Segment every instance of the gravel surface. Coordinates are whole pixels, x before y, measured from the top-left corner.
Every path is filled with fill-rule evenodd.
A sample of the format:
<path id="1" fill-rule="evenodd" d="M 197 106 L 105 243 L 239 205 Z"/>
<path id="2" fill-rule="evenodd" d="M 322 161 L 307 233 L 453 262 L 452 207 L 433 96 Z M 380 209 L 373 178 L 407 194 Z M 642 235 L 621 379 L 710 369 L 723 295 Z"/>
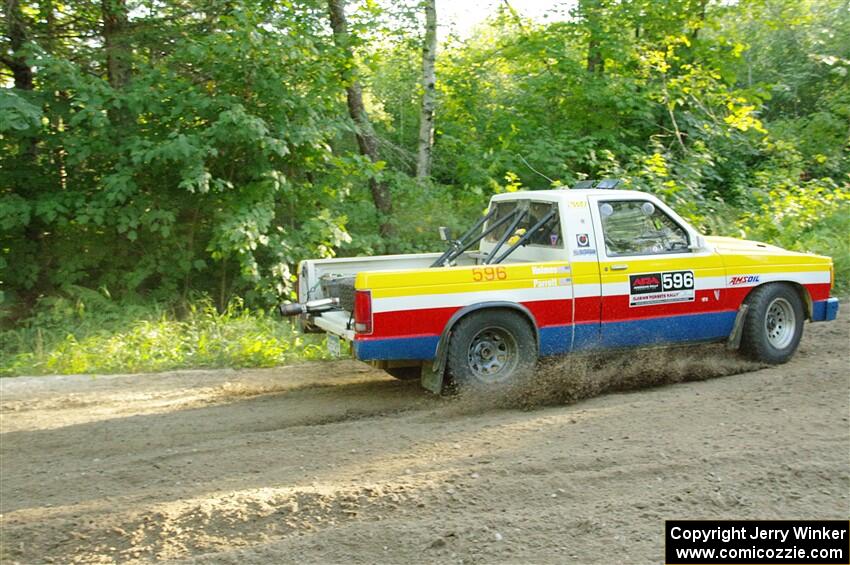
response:
<path id="1" fill-rule="evenodd" d="M 575 358 L 545 365 L 535 386 L 509 399 L 434 398 L 412 382 L 400 382 L 356 362 L 313 363 L 266 370 L 181 371 L 150 375 L 27 377 L 0 379 L 0 560 L 4 563 L 96 563 L 166 561 L 201 563 L 661 563 L 665 518 L 847 518 L 850 513 L 850 317 L 846 313 L 836 323 L 808 325 L 800 351 L 788 365 L 765 368 L 738 361 L 716 346 L 607 356 L 603 359 Z"/>

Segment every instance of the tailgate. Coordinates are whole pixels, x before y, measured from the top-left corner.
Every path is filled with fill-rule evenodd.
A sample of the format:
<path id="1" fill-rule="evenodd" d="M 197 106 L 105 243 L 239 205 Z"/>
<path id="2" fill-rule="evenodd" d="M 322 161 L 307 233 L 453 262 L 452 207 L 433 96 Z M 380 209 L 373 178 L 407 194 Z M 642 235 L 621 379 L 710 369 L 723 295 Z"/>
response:
<path id="1" fill-rule="evenodd" d="M 323 313 L 319 316 L 312 317 L 311 323 L 326 332 L 333 334 L 350 341 L 354 339 L 354 330 L 349 328 L 352 323 L 352 318 L 350 312 L 343 310 L 336 310 Z"/>

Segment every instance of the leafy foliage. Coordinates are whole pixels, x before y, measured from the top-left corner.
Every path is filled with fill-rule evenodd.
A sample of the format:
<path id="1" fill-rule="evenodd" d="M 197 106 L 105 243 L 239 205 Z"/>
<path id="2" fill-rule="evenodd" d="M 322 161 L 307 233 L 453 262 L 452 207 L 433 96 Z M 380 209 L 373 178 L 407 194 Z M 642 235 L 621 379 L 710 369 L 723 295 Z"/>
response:
<path id="1" fill-rule="evenodd" d="M 754 239 L 771 242 L 784 248 L 805 252 L 818 250 L 833 257 L 835 265 L 835 275 L 838 292 L 847 292 L 850 288 L 850 193 L 847 187 L 837 187 L 830 178 L 810 180 L 802 186 L 778 183 L 772 186 L 770 190 L 759 195 L 757 211 L 745 213 L 738 222 L 743 233 Z"/>
<path id="2" fill-rule="evenodd" d="M 33 47 L 32 64 L 40 68 L 38 91 L 6 93 L 4 129 L 1 182 L 5 188 L 0 205 L 6 261 L 17 266 L 3 277 L 8 288 L 36 295 L 72 286 L 108 287 L 113 294 L 142 293 L 166 300 L 195 289 L 217 291 L 223 305 L 236 289 L 253 300 L 268 301 L 280 290 L 268 285 L 279 277 L 274 266 L 293 263 L 300 255 L 325 253 L 340 242 L 341 217 L 331 211 L 342 195 L 334 184 L 335 160 L 329 144 L 345 127 L 337 108 L 338 94 L 331 53 L 317 29 L 320 21 L 244 8 L 215 16 L 215 26 L 189 34 L 164 23 L 156 38 L 171 30 L 177 38 L 154 57 L 136 58 L 132 83 L 117 91 L 105 79 L 90 76 L 97 60 L 71 60 Z"/>

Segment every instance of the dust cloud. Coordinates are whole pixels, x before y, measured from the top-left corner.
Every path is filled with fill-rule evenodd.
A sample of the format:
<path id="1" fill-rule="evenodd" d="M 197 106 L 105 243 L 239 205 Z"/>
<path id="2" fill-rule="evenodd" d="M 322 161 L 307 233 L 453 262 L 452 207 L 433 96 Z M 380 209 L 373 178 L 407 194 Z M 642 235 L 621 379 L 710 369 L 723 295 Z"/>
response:
<path id="1" fill-rule="evenodd" d="M 539 363 L 535 372 L 518 385 L 483 394 L 481 390 L 461 391 L 457 396 L 455 408 L 462 413 L 474 413 L 497 408 L 533 409 L 537 407 L 572 404 L 582 400 L 613 392 L 623 392 L 683 382 L 703 380 L 733 375 L 755 370 L 766 365 L 749 361 L 719 345 L 712 345 L 672 347 L 575 355 L 545 360 Z"/>

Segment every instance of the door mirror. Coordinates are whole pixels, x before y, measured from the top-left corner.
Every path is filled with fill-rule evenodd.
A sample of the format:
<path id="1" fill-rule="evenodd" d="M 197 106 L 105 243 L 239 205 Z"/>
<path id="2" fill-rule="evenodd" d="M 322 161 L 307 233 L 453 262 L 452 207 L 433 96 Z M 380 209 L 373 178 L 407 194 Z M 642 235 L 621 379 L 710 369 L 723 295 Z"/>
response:
<path id="1" fill-rule="evenodd" d="M 439 229 L 440 239 L 443 241 L 448 241 L 452 240 L 452 236 L 451 229 L 445 226 L 440 226 Z"/>
<path id="2" fill-rule="evenodd" d="M 692 250 L 700 250 L 706 248 L 706 243 L 705 238 L 701 235 L 697 234 L 692 237 L 691 242 L 688 248 Z"/>

